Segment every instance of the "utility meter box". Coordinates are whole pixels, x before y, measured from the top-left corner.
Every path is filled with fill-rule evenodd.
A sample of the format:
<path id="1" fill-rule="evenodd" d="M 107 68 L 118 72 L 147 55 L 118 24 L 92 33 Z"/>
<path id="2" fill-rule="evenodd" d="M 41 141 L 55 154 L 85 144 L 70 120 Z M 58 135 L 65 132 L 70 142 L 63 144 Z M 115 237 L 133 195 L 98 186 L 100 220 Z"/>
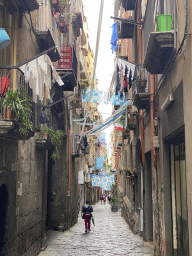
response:
<path id="1" fill-rule="evenodd" d="M 155 148 L 159 148 L 159 136 L 154 136 L 153 139 L 153 147 Z"/>

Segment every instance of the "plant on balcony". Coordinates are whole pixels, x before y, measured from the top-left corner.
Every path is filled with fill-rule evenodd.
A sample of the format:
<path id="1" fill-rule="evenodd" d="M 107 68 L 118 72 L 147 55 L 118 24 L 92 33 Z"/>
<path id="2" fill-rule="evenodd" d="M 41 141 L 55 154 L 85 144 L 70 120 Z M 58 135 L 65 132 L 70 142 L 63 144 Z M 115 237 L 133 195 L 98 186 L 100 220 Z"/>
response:
<path id="1" fill-rule="evenodd" d="M 56 130 L 52 127 L 47 127 L 43 129 L 42 129 L 40 133 L 40 136 L 43 137 L 46 132 L 48 136 L 49 139 L 50 137 L 51 143 L 52 143 L 54 147 L 53 151 L 52 156 L 51 156 L 53 160 L 56 160 L 60 158 L 60 154 L 59 150 L 61 147 L 63 143 L 63 139 L 64 135 L 62 131 L 60 130 Z"/>
<path id="2" fill-rule="evenodd" d="M 85 81 L 80 84 L 80 88 L 83 94 L 85 94 L 86 90 L 89 86 L 89 82 L 87 81 Z"/>
<path id="3" fill-rule="evenodd" d="M 19 122 L 18 123 L 19 127 L 18 132 L 25 137 L 27 137 L 28 133 L 34 129 L 33 123 L 30 121 L 32 112 L 31 107 L 31 100 L 28 96 L 26 91 L 24 90 L 20 91 L 16 90 L 16 91 L 9 90 L 8 92 L 7 90 L 6 96 L 3 101 L 3 103 L 4 111 L 8 109 L 10 110 L 12 118 L 14 119 L 18 119 Z"/>

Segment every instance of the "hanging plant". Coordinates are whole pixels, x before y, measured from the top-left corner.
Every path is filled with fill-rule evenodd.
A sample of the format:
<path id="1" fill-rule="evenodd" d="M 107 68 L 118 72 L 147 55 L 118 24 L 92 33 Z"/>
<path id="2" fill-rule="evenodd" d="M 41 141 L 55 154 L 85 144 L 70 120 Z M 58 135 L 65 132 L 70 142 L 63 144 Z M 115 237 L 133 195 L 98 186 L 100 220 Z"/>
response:
<path id="1" fill-rule="evenodd" d="M 47 127 L 43 129 L 42 129 L 40 133 L 40 136 L 43 137 L 46 132 L 48 136 L 48 138 L 52 139 L 51 140 L 51 144 L 52 143 L 54 147 L 53 151 L 52 156 L 51 156 L 53 160 L 56 160 L 60 158 L 60 151 L 59 151 L 63 144 L 63 139 L 64 135 L 62 131 L 60 130 L 55 130 L 55 129 L 51 127 Z"/>

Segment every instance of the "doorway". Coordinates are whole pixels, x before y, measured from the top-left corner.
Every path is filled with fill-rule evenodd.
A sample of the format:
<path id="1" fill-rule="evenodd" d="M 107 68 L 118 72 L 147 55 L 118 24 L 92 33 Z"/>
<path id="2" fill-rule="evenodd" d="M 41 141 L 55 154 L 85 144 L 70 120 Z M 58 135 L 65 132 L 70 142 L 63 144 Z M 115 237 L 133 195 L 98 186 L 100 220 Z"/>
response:
<path id="1" fill-rule="evenodd" d="M 3 183 L 0 187 L 0 255 L 5 255 L 4 252 L 5 242 L 6 224 L 6 220 L 8 205 L 8 190 L 6 185 L 4 184 Z"/>
<path id="2" fill-rule="evenodd" d="M 179 144 L 171 144 L 171 181 L 172 187 L 171 185 L 172 193 L 172 210 L 173 232 L 173 242 L 174 256 L 184 255 L 189 256 L 189 243 L 188 224 L 188 220 L 187 197 L 187 190 L 186 175 L 185 152 L 185 143 L 183 142 Z"/>

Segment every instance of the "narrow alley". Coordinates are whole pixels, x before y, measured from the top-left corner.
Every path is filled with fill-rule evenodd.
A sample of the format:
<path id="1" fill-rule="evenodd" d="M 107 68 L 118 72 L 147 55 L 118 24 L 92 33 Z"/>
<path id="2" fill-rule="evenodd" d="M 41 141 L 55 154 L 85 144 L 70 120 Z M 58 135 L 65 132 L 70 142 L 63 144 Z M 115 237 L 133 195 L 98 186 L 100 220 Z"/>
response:
<path id="1" fill-rule="evenodd" d="M 153 255 L 153 251 L 152 244 L 143 242 L 143 239 L 137 235 L 134 235 L 123 218 L 121 216 L 121 212 L 111 212 L 110 204 L 102 205 L 98 203 L 92 206 L 94 210 L 93 214 L 95 221 L 95 226 L 92 224 L 90 233 L 85 233 L 84 225 L 84 221 L 79 214 L 79 218 L 78 223 L 73 226 L 66 232 L 50 231 L 48 233 L 48 242 L 46 250 L 41 252 L 38 256 L 60 256 L 67 255 L 65 256 L 74 255 L 102 255 L 107 256 L 118 255 L 141 256 L 148 256 Z"/>

